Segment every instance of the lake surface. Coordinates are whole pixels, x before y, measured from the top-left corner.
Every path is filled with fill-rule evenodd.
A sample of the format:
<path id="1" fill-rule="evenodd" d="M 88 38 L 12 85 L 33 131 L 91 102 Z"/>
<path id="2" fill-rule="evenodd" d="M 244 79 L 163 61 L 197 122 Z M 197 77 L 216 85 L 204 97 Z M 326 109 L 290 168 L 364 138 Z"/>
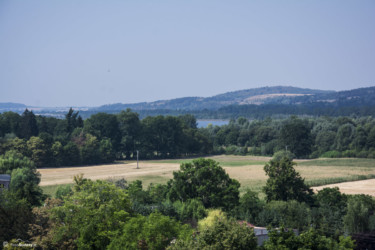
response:
<path id="1" fill-rule="evenodd" d="M 197 127 L 200 128 L 205 128 L 210 124 L 212 124 L 214 126 L 220 126 L 229 124 L 229 120 L 197 120 Z"/>

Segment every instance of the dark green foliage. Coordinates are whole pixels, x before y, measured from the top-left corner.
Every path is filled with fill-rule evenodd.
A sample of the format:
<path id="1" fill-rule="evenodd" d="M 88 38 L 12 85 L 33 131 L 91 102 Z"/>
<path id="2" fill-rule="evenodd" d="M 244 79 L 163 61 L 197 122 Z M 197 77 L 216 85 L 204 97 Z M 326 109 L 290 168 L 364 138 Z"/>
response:
<path id="1" fill-rule="evenodd" d="M 184 226 L 172 219 L 166 216 L 164 216 L 158 213 L 153 213 L 146 217 L 139 216 L 132 218 L 123 226 L 121 234 L 113 239 L 107 249 L 165 249 L 173 239 L 179 237 L 183 238 L 190 234 L 190 230 L 188 226 L 184 225 Z"/>
<path id="2" fill-rule="evenodd" d="M 300 202 L 312 203 L 312 190 L 304 183 L 304 179 L 300 175 L 293 167 L 296 163 L 292 162 L 289 158 L 283 157 L 280 161 L 272 160 L 265 165 L 264 169 L 268 177 L 266 185 L 263 190 L 265 192 L 267 201 L 278 200 L 288 201 L 289 200 L 296 200 Z"/>
<path id="3" fill-rule="evenodd" d="M 196 224 L 199 220 L 204 218 L 207 214 L 204 206 L 202 202 L 196 199 L 192 199 L 185 202 L 176 201 L 173 204 L 178 215 L 178 219 L 183 222 L 189 222 L 192 224 Z"/>
<path id="4" fill-rule="evenodd" d="M 16 194 L 12 192 L 8 191 L 0 191 L 0 242 L 9 241 L 12 239 L 17 239 L 19 238 L 24 239 L 28 239 L 27 232 L 29 228 L 29 223 L 31 223 L 32 218 L 31 209 L 30 205 L 26 199 L 21 198 Z"/>
<path id="5" fill-rule="evenodd" d="M 259 199 L 258 194 L 250 190 L 247 190 L 240 198 L 238 207 L 236 207 L 232 213 L 234 213 L 237 218 L 241 220 L 245 220 L 254 224 L 255 224 L 256 219 L 261 211 L 263 210 L 263 202 Z"/>
<path id="6" fill-rule="evenodd" d="M 83 122 L 81 117 L 79 116 L 78 115 L 79 112 L 74 112 L 74 111 L 71 107 L 68 112 L 65 116 L 66 126 L 66 130 L 68 134 L 72 133 L 75 128 L 79 127 L 83 127 Z"/>
<path id="7" fill-rule="evenodd" d="M 277 227 L 283 225 L 288 228 L 303 230 L 309 227 L 311 221 L 310 214 L 310 210 L 309 206 L 305 203 L 300 203 L 294 200 L 290 200 L 288 201 L 272 201 L 266 204 L 266 205 L 259 213 L 257 219 L 257 225 L 264 226 L 268 226 Z"/>
<path id="8" fill-rule="evenodd" d="M 126 158 L 128 159 L 136 156 L 136 152 L 139 148 L 140 139 L 141 131 L 141 125 L 140 120 L 138 114 L 133 112 L 129 109 L 125 110 L 127 111 L 122 111 L 117 115 L 117 119 L 119 123 L 119 127 L 121 135 L 121 148 L 124 152 Z"/>
<path id="9" fill-rule="evenodd" d="M 375 226 L 373 223 L 375 219 L 374 216 L 375 202 L 372 196 L 366 195 L 353 195 L 348 198 L 347 208 L 347 212 L 344 218 L 344 226 L 346 230 L 350 233 L 358 233 L 371 231 L 375 230 Z"/>
<path id="10" fill-rule="evenodd" d="M 343 218 L 347 211 L 347 196 L 340 193 L 338 187 L 334 188 L 325 188 L 319 191 L 315 196 L 316 203 L 317 207 L 313 208 L 312 215 L 313 224 L 326 236 L 338 238 L 344 231 L 343 224 Z"/>
<path id="11" fill-rule="evenodd" d="M 78 147 L 75 143 L 71 142 L 68 142 L 63 148 L 63 160 L 64 164 L 69 166 L 81 164 L 80 156 L 80 152 Z"/>
<path id="12" fill-rule="evenodd" d="M 21 138 L 25 138 L 28 139 L 32 136 L 37 136 L 39 132 L 36 120 L 36 118 L 33 112 L 26 109 L 22 115 L 21 118 L 19 128 L 19 135 Z"/>
<path id="13" fill-rule="evenodd" d="M 92 115 L 89 119 L 85 120 L 84 127 L 85 132 L 93 135 L 100 139 L 106 138 L 110 139 L 115 150 L 119 149 L 121 138 L 121 134 L 118 120 L 116 115 L 109 114 L 105 113 L 97 113 L 99 114 Z"/>
<path id="14" fill-rule="evenodd" d="M 184 202 L 191 199 L 197 199 L 201 201 L 206 208 L 222 208 L 225 210 L 229 210 L 235 207 L 239 201 L 239 189 L 240 185 L 238 181 L 230 178 L 223 168 L 216 162 L 210 159 L 204 159 L 200 159 L 194 160 L 190 163 L 183 163 L 180 167 L 180 171 L 173 173 L 173 179 L 169 181 L 168 186 L 169 184 L 170 190 L 167 197 L 173 201 L 178 200 Z"/>
<path id="15" fill-rule="evenodd" d="M 116 159 L 135 159 L 137 150 L 140 152 L 140 159 L 171 158 L 205 155 L 209 153 L 243 155 L 250 154 L 271 156 L 287 147 L 297 158 L 306 157 L 375 157 L 375 140 L 374 119 L 370 117 L 355 118 L 341 117 L 336 118 L 324 117 L 313 119 L 291 117 L 287 119 L 269 119 L 248 121 L 245 117 L 240 117 L 223 126 L 212 126 L 197 129 L 195 117 L 187 113 L 178 117 L 164 116 L 148 117 L 140 121 L 139 115 L 128 109 L 116 115 L 103 113 L 93 115 L 83 123 L 82 118 L 70 108 L 64 120 L 48 117 L 36 116 L 31 112 L 26 110 L 23 116 L 10 112 L 0 114 L 0 153 L 4 153 L 9 150 L 15 150 L 33 159 L 38 167 L 46 167 L 66 165 L 95 164 L 112 162 Z M 30 126 L 29 132 L 20 132 L 24 126 Z"/>
<path id="16" fill-rule="evenodd" d="M 310 154 L 312 141 L 311 140 L 311 134 L 309 124 L 306 123 L 306 121 L 301 120 L 295 117 L 291 117 L 291 119 L 287 120 L 285 124 L 282 127 L 280 133 L 280 143 L 282 147 L 285 147 L 291 151 L 297 158 L 306 157 Z"/>
<path id="17" fill-rule="evenodd" d="M 42 201 L 46 198 L 41 189 L 38 185 L 40 181 L 40 174 L 34 169 L 32 169 L 25 167 L 21 168 L 13 169 L 11 176 L 10 190 L 20 199 L 24 198 L 30 205 L 35 206 L 41 205 Z"/>
<path id="18" fill-rule="evenodd" d="M 281 150 L 276 152 L 275 152 L 273 156 L 273 160 L 278 161 L 279 161 L 283 158 L 285 157 L 292 161 L 294 158 L 295 157 L 294 154 L 289 151 Z"/>
<path id="19" fill-rule="evenodd" d="M 40 205 L 45 198 L 40 187 L 38 185 L 40 181 L 40 174 L 36 170 L 35 164 L 27 158 L 13 151 L 9 151 L 4 155 L 0 157 L 0 174 L 11 174 L 10 191 L 19 199 L 25 199 L 31 206 Z"/>
<path id="20" fill-rule="evenodd" d="M 27 141 L 27 146 L 30 157 L 37 167 L 48 166 L 50 163 L 51 154 L 49 150 L 50 150 L 51 146 L 48 142 L 44 141 L 41 137 L 37 137 L 33 136 Z"/>
<path id="21" fill-rule="evenodd" d="M 175 243 L 171 245 L 168 249 L 208 249 L 217 250 L 228 249 L 249 250 L 257 248 L 257 241 L 255 236 L 253 230 L 245 224 L 241 224 L 237 221 L 224 219 L 219 219 L 214 222 L 214 224 L 203 229 L 193 238 L 188 239 L 184 240 L 179 240 Z"/>
<path id="22" fill-rule="evenodd" d="M 93 181 L 80 178 L 76 178 L 76 185 L 73 189 L 73 195 L 64 197 L 64 205 L 51 209 L 51 217 L 53 226 L 51 229 L 51 236 L 48 244 L 54 248 L 67 248 L 104 249 L 111 241 L 111 240 L 130 218 L 132 216 L 132 212 L 129 198 L 125 191 L 117 188 L 112 184 L 102 181 Z"/>
<path id="23" fill-rule="evenodd" d="M 264 248 L 266 250 L 283 249 L 296 250 L 300 249 L 313 250 L 347 250 L 354 249 L 355 243 L 348 237 L 340 236 L 339 241 L 320 235 L 316 230 L 312 229 L 302 233 L 298 237 L 292 230 L 287 230 L 283 227 L 278 230 L 271 230 L 269 233 L 269 240 L 265 241 Z"/>
<path id="24" fill-rule="evenodd" d="M 69 196 L 73 194 L 73 191 L 70 185 L 62 185 L 58 187 L 55 193 L 55 197 L 58 199 L 64 200 L 63 199 L 65 198 L 63 197 Z"/>

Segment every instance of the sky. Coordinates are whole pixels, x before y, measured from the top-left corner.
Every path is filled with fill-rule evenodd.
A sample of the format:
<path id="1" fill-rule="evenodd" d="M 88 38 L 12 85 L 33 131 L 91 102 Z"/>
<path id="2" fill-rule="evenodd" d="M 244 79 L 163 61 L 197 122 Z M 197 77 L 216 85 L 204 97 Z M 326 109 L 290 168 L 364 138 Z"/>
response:
<path id="1" fill-rule="evenodd" d="M 206 97 L 237 90 L 278 85 L 327 90 L 347 90 L 362 87 L 375 86 L 375 1 L 319 0 L 272 1 L 226 0 L 164 0 L 83 0 L 45 1 L 0 0 L 0 102 L 14 102 L 34 106 L 54 107 L 61 106 L 97 106 L 105 104 L 146 102 L 190 96 Z"/>

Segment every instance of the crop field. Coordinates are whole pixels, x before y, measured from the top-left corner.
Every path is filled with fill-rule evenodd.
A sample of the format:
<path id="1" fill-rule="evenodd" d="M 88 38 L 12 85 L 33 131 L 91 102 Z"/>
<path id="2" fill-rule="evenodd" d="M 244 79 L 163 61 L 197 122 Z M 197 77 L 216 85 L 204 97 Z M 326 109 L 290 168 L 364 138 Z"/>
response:
<path id="1" fill-rule="evenodd" d="M 41 182 L 40 184 L 47 193 L 53 194 L 57 186 L 63 184 L 72 184 L 73 176 L 83 173 L 85 178 L 96 179 L 117 179 L 124 178 L 129 182 L 136 180 L 142 180 L 145 188 L 151 183 L 165 183 L 173 177 L 173 172 L 178 170 L 181 163 L 188 162 L 193 159 L 182 159 L 180 160 L 166 160 L 140 161 L 138 170 L 136 162 L 132 161 L 117 162 L 113 164 L 89 166 L 75 167 L 45 168 L 38 170 L 41 174 Z M 335 183 L 339 183 L 353 181 L 375 178 L 375 159 L 345 159 L 325 159 L 303 160 L 296 160 L 297 165 L 295 167 L 308 184 L 312 186 L 321 186 Z M 206 157 L 219 162 L 220 164 L 232 178 L 237 179 L 241 184 L 241 191 L 249 188 L 255 191 L 260 191 L 265 184 L 267 177 L 264 172 L 263 167 L 271 159 L 268 157 L 220 155 L 218 156 Z M 352 192 L 363 193 L 363 190 L 355 191 L 355 185 L 347 183 L 350 187 L 341 190 L 348 193 Z M 373 189 L 368 187 L 367 189 L 372 190 L 368 194 L 375 196 L 375 179 L 367 185 L 372 185 Z M 353 190 L 349 189 L 353 186 Z"/>

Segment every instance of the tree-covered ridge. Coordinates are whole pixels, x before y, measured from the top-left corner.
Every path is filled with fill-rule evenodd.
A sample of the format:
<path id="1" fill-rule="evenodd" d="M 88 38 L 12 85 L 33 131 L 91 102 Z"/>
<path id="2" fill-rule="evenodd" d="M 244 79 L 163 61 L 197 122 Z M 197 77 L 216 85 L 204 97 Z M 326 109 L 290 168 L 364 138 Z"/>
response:
<path id="1" fill-rule="evenodd" d="M 273 87 L 266 87 L 243 90 L 235 91 L 217 95 L 210 97 L 186 97 L 168 100 L 163 100 L 152 102 L 145 102 L 133 104 L 122 104 L 120 103 L 108 105 L 104 105 L 97 108 L 92 108 L 92 110 L 103 111 L 109 111 L 122 110 L 128 108 L 136 110 L 187 110 L 191 111 L 196 110 L 202 110 L 206 109 L 211 110 L 215 110 L 222 107 L 230 105 L 252 103 L 248 99 L 252 97 L 262 96 L 262 100 L 261 103 L 279 103 L 280 100 L 288 99 L 292 99 L 300 95 L 306 96 L 311 95 L 317 95 L 331 93 L 334 91 L 328 91 L 307 89 L 292 87 L 277 86 Z"/>
<path id="2" fill-rule="evenodd" d="M 274 87 L 265 87 L 245 90 L 235 91 L 217 95 L 212 97 L 187 97 L 151 102 L 145 102 L 130 104 L 124 104 L 120 103 L 104 105 L 99 107 L 89 108 L 78 108 L 81 116 L 85 119 L 97 113 L 102 112 L 112 114 L 116 114 L 129 108 L 136 111 L 142 119 L 148 116 L 168 115 L 175 116 L 191 114 L 200 119 L 235 119 L 241 116 L 250 119 L 263 119 L 269 117 L 285 117 L 291 115 L 305 115 L 314 117 L 325 116 L 375 116 L 375 87 L 361 88 L 345 91 L 331 91 L 315 90 L 281 86 Z M 65 117 L 66 110 L 61 108 L 39 108 L 34 111 L 41 115 L 51 116 L 61 118 Z M 0 112 L 13 111 L 21 114 L 25 108 L 25 106 L 10 105 L 5 103 L 3 110 L 0 103 Z"/>

